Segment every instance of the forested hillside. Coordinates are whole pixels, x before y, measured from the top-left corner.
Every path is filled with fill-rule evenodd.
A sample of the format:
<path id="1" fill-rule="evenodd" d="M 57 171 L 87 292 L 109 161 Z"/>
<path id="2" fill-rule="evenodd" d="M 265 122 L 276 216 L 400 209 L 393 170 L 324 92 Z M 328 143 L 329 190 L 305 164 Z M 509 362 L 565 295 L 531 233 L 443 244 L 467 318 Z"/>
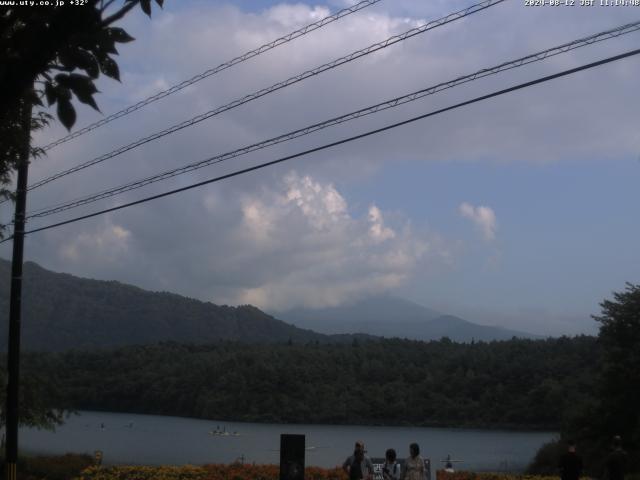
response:
<path id="1" fill-rule="evenodd" d="M 298 341 L 330 341 L 327 336 L 295 327 L 272 317 L 250 305 L 235 307 L 216 305 L 165 292 L 152 292 L 118 282 L 92 280 L 49 271 L 30 261 L 24 264 L 22 344 L 24 350 L 60 351 L 72 348 L 83 349 L 154 343 L 170 340 L 182 342 L 204 343 L 225 340 L 249 342 L 276 342 L 291 339 Z M 0 350 L 6 348 L 9 295 L 10 263 L 0 258 Z M 338 336 L 331 341 L 345 340 Z"/>
<path id="2" fill-rule="evenodd" d="M 531 337 L 521 332 L 474 324 L 459 318 L 433 311 L 405 300 L 383 297 L 369 299 L 351 307 L 308 311 L 289 312 L 284 322 L 250 305 L 235 307 L 217 305 L 166 292 L 152 292 L 119 282 L 93 280 L 47 270 L 32 262 L 24 264 L 22 343 L 25 350 L 61 351 L 72 348 L 79 349 L 110 348 L 127 345 L 153 344 L 164 341 L 192 343 L 211 343 L 219 341 L 238 341 L 248 343 L 268 343 L 292 340 L 302 342 L 318 340 L 323 343 L 351 342 L 354 337 L 372 339 L 371 335 L 427 340 L 447 337 L 455 341 L 490 340 Z M 6 348 L 9 296 L 10 262 L 0 259 L 0 351 Z"/>
<path id="3" fill-rule="evenodd" d="M 597 357 L 596 343 L 593 336 L 547 340 L 513 340 L 504 342 L 457 344 L 446 340 L 429 343 L 399 340 L 339 345 L 306 344 L 256 345 L 225 344 L 212 346 L 169 344 L 124 348 L 102 352 L 70 352 L 58 354 L 31 354 L 25 357 L 25 369 L 56 381 L 61 393 L 60 406 L 70 408 L 187 416 L 224 420 L 275 422 L 356 423 L 464 426 L 558 428 L 563 414 L 569 407 L 574 408 L 589 399 Z"/>

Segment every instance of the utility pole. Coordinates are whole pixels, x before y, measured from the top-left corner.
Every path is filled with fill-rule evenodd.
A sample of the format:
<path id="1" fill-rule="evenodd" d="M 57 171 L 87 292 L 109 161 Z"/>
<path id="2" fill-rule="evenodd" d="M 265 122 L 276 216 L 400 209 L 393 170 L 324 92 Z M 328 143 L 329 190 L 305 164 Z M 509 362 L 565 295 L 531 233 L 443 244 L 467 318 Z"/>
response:
<path id="1" fill-rule="evenodd" d="M 15 208 L 11 281 L 8 347 L 8 377 L 6 407 L 6 480 L 16 480 L 17 476 L 16 466 L 18 457 L 19 392 L 20 333 L 21 320 L 22 274 L 27 186 L 28 170 L 30 151 L 30 140 L 32 105 L 27 94 L 19 105 L 22 136 L 22 147 L 17 168 L 16 202 Z"/>

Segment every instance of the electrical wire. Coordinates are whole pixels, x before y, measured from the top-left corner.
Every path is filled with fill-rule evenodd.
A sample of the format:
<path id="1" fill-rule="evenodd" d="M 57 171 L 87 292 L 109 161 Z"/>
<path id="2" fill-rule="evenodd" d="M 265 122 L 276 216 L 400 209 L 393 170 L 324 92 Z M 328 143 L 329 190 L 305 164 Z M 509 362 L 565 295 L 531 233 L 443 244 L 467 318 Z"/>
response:
<path id="1" fill-rule="evenodd" d="M 233 101 L 227 104 L 155 133 L 69 169 L 41 180 L 29 186 L 27 190 L 32 190 L 60 178 L 71 174 L 119 155 L 150 142 L 196 124 L 214 116 L 309 78 L 377 51 L 417 35 L 478 12 L 500 3 L 506 0 L 484 0 L 471 6 L 409 30 L 401 34 L 390 37 L 385 40 L 315 68 Z"/>
<path id="2" fill-rule="evenodd" d="M 154 200 L 244 174 L 293 159 L 387 131 L 405 125 L 449 111 L 509 93 L 599 66 L 639 54 L 640 48 L 624 53 L 550 75 L 542 77 L 465 101 L 454 105 L 437 110 L 360 134 L 343 139 L 257 165 L 203 181 L 131 202 L 67 220 L 26 231 L 25 235 L 42 231 L 73 223 L 90 218 Z M 3 243 L 14 237 L 9 237 L 1 242 Z"/>
<path id="3" fill-rule="evenodd" d="M 91 131 L 129 114 L 211 76 L 280 46 L 305 35 L 358 11 L 375 4 L 383 0 L 364 0 L 354 5 L 343 9 L 316 22 L 307 25 L 279 38 L 212 68 L 207 70 L 165 90 L 157 93 L 137 103 L 127 107 L 100 120 L 42 147 L 43 151 L 48 151 L 57 146 Z"/>
<path id="4" fill-rule="evenodd" d="M 399 106 L 465 83 L 536 62 L 592 44 L 634 32 L 640 29 L 640 21 L 636 21 L 566 43 L 469 74 L 405 95 L 381 102 L 374 105 L 262 141 L 225 153 L 116 187 L 60 204 L 35 210 L 27 214 L 26 219 L 40 218 L 108 198 L 170 178 L 234 158 L 281 143 L 313 133 L 320 130 Z"/>

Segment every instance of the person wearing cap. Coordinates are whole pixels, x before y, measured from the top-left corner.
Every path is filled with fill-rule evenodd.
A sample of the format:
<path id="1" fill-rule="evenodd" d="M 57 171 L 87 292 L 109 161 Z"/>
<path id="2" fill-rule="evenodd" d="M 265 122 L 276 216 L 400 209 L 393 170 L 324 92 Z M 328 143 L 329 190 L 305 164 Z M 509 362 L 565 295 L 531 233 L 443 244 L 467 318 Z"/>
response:
<path id="1" fill-rule="evenodd" d="M 354 454 L 348 457 L 343 464 L 342 468 L 349 476 L 349 480 L 372 480 L 373 476 L 373 465 L 370 459 L 365 454 L 366 452 L 364 442 L 360 441 L 355 442 Z"/>
<path id="2" fill-rule="evenodd" d="M 559 467 L 561 480 L 579 480 L 582 470 L 583 465 L 581 457 L 576 452 L 576 445 L 574 441 L 571 440 L 567 442 L 567 452 L 561 456 L 558 467 Z"/>

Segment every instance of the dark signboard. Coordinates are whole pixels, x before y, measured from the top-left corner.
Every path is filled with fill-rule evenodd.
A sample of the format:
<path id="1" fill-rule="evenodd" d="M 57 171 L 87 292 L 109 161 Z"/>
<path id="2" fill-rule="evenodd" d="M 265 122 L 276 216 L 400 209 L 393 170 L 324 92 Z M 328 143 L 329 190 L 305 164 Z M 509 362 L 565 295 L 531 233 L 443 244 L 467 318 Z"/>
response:
<path id="1" fill-rule="evenodd" d="M 280 453 L 280 471 L 279 480 L 304 480 L 305 456 L 305 435 L 291 434 L 281 434 Z"/>

